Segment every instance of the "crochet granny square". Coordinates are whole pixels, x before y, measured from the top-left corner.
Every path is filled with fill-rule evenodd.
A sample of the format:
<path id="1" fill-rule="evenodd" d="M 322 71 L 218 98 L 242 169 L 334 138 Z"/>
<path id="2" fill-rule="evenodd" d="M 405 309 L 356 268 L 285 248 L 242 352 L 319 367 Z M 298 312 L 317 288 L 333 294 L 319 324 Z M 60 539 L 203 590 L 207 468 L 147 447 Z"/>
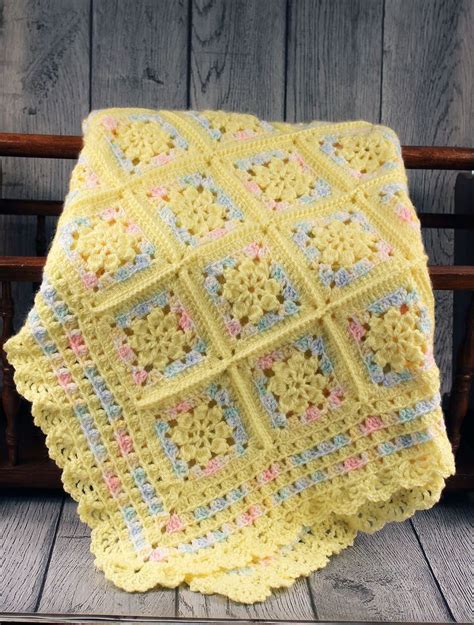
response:
<path id="1" fill-rule="evenodd" d="M 23 328 L 4 345 L 19 391 L 31 402 L 35 423 L 45 431 L 50 455 L 62 469 L 63 486 L 78 503 L 79 517 L 91 527 L 95 564 L 121 589 L 143 592 L 158 585 L 174 587 L 185 581 L 194 591 L 222 594 L 247 604 L 265 599 L 272 591 L 324 566 L 330 557 L 353 543 L 358 532 L 374 532 L 390 521 L 400 521 L 438 501 L 446 478 L 455 471 L 440 404 L 439 372 L 433 357 L 434 302 L 417 215 L 409 197 L 399 141 L 392 129 L 363 121 L 298 124 L 262 121 L 253 116 L 222 111 L 157 111 L 138 109 L 107 109 L 92 112 L 84 123 L 84 146 L 71 177 L 70 187 L 45 266 L 42 284 Z"/>

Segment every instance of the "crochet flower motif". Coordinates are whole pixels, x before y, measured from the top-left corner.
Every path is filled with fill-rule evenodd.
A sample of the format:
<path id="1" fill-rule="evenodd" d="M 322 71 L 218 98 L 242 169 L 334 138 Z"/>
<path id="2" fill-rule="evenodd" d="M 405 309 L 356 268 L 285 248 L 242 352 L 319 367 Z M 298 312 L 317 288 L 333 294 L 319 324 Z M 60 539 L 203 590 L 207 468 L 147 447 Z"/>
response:
<path id="1" fill-rule="evenodd" d="M 239 408 L 227 383 L 213 382 L 195 395 L 182 399 L 176 404 L 167 408 L 160 414 L 155 426 L 155 430 L 164 452 L 171 464 L 175 475 L 180 479 L 198 479 L 216 474 L 231 460 L 242 456 L 247 450 L 249 439 Z"/>
<path id="2" fill-rule="evenodd" d="M 179 416 L 176 425 L 171 429 L 170 438 L 179 448 L 181 457 L 192 467 L 195 463 L 204 467 L 214 456 L 225 454 L 230 451 L 229 441 L 233 441 L 233 432 L 229 425 L 224 421 L 221 408 L 216 405 L 210 408 L 207 403 L 199 405 L 192 410 Z"/>
<path id="3" fill-rule="evenodd" d="M 313 230 L 313 236 L 315 237 L 317 246 L 320 252 L 319 262 L 329 266 L 334 270 L 344 267 L 350 267 L 360 260 L 365 259 L 371 259 L 378 251 L 377 244 L 380 240 L 375 232 L 364 230 L 357 221 L 352 221 L 346 222 L 335 219 L 324 227 Z"/>
<path id="4" fill-rule="evenodd" d="M 213 138 L 219 141 L 234 140 L 241 140 L 273 131 L 273 129 L 271 125 L 249 114 L 241 114 L 229 113 L 225 111 L 205 111 L 198 114 L 194 112 L 190 112 L 196 119 L 202 125 L 206 128 Z"/>
<path id="5" fill-rule="evenodd" d="M 216 196 L 210 189 L 188 186 L 181 190 L 174 189 L 170 192 L 169 201 L 177 218 L 177 225 L 184 228 L 192 234 L 201 238 L 206 236 L 211 232 L 223 226 L 227 219 L 226 207 L 216 201 Z"/>
<path id="6" fill-rule="evenodd" d="M 196 337 L 193 331 L 185 332 L 178 326 L 178 319 L 176 315 L 166 311 L 162 308 L 156 307 L 146 317 L 136 320 L 131 326 L 132 333 L 128 339 L 129 346 L 134 350 L 139 365 L 145 369 L 155 367 L 162 371 L 168 363 L 182 358 L 186 352 L 186 348 Z"/>
<path id="7" fill-rule="evenodd" d="M 114 316 L 111 329 L 114 343 L 118 357 L 130 372 L 134 385 L 134 389 L 147 387 L 181 374 L 186 370 L 201 363 L 207 354 L 207 341 L 200 337 L 192 318 L 176 293 L 171 290 L 158 290 L 145 299 L 134 304 L 131 308 L 117 311 Z"/>
<path id="8" fill-rule="evenodd" d="M 84 286 L 95 291 L 106 288 L 115 283 L 125 281 L 137 272 L 148 268 L 156 258 L 156 249 L 154 244 L 148 240 L 138 224 L 131 221 L 122 207 L 113 206 L 104 209 L 94 216 L 80 215 L 75 217 L 60 228 L 59 235 L 62 246 L 71 262 L 76 266 Z"/>
<path id="9" fill-rule="evenodd" d="M 223 273 L 224 278 L 223 295 L 232 306 L 234 316 L 241 321 L 249 320 L 254 323 L 258 322 L 266 313 L 276 311 L 280 308 L 280 302 L 277 296 L 281 293 L 281 284 L 271 276 L 271 261 L 266 256 L 257 260 L 246 258 L 233 267 L 226 268 Z"/>
<path id="10" fill-rule="evenodd" d="M 320 334 L 305 334 L 296 340 L 273 351 L 259 356 L 250 364 L 252 377 L 261 405 L 270 418 L 272 428 L 290 428 L 309 425 L 321 419 L 331 411 L 338 409 L 345 400 L 345 391 L 337 379 L 332 361 L 328 353 L 325 341 Z"/>
<path id="11" fill-rule="evenodd" d="M 338 164 L 349 169 L 351 174 L 359 178 L 367 177 L 377 171 L 391 167 L 399 147 L 395 138 L 390 135 L 385 135 L 378 131 L 372 131 L 370 135 L 326 136 L 319 141 L 320 149 Z"/>
<path id="12" fill-rule="evenodd" d="M 299 162 L 295 160 L 276 158 L 272 158 L 268 163 L 261 165 L 255 165 L 251 172 L 256 183 L 268 199 L 278 202 L 286 201 L 290 202 L 310 193 L 312 188 L 313 177 L 310 172 L 304 169 Z"/>
<path id="13" fill-rule="evenodd" d="M 71 250 L 78 253 L 85 266 L 86 270 L 99 276 L 105 272 L 113 274 L 121 267 L 133 261 L 141 251 L 140 244 L 142 240 L 141 232 L 137 229 L 132 229 L 126 220 L 120 219 L 109 221 L 99 221 L 95 224 L 81 228 L 72 243 Z"/>
<path id="14" fill-rule="evenodd" d="M 380 234 L 360 211 L 342 210 L 327 216 L 296 224 L 293 230 L 293 240 L 305 256 L 310 267 L 318 272 L 320 280 L 325 287 L 334 288 L 342 288 L 369 272 L 375 266 L 390 259 L 395 253 L 392 245 L 387 241 L 381 238 Z"/>
<path id="15" fill-rule="evenodd" d="M 116 132 L 118 144 L 125 155 L 134 166 L 140 163 L 149 164 L 152 159 L 161 154 L 167 154 L 174 146 L 172 139 L 161 127 L 159 123 L 148 121 L 136 121 L 120 120 Z"/>
<path id="16" fill-rule="evenodd" d="M 384 315 L 371 317 L 366 343 L 374 352 L 374 361 L 383 368 L 389 367 L 393 371 L 399 373 L 407 369 L 412 370 L 419 368 L 424 364 L 428 347 L 426 335 L 419 328 L 419 317 L 416 311 L 404 304 L 399 308 L 391 307 Z"/>
<path id="17" fill-rule="evenodd" d="M 236 133 L 240 131 L 247 130 L 258 131 L 260 124 L 258 118 L 248 114 L 238 114 L 240 115 L 230 114 L 230 115 L 223 111 L 218 111 L 214 112 L 207 112 L 205 116 L 214 128 L 218 128 L 223 133 Z"/>
<path id="18" fill-rule="evenodd" d="M 344 138 L 341 152 L 343 157 L 355 168 L 363 174 L 368 174 L 373 172 L 380 168 L 385 163 L 393 158 L 393 148 L 388 141 L 384 141 L 379 136 L 372 141 L 370 146 L 360 137 L 348 137 Z"/>
<path id="19" fill-rule="evenodd" d="M 327 378 L 318 372 L 319 364 L 319 359 L 313 355 L 308 358 L 301 352 L 296 352 L 286 361 L 276 363 L 273 367 L 273 374 L 268 384 L 268 390 L 277 395 L 280 407 L 285 413 L 296 412 L 302 415 L 310 404 L 318 406 L 323 403 L 325 398 L 324 391 L 327 385 Z"/>
<path id="20" fill-rule="evenodd" d="M 216 306 L 227 330 L 232 339 L 240 341 L 265 331 L 289 317 L 298 313 L 302 305 L 299 293 L 285 269 L 272 255 L 270 249 L 260 241 L 252 241 L 231 256 L 226 256 L 216 260 L 203 268 L 204 286 L 210 299 Z"/>
<path id="21" fill-rule="evenodd" d="M 231 198 L 212 177 L 200 171 L 196 171 L 150 189 L 147 194 L 156 208 L 159 215 L 168 226 L 178 241 L 188 246 L 195 247 L 201 245 L 207 241 L 219 238 L 244 221 L 244 214 Z"/>
<path id="22" fill-rule="evenodd" d="M 318 176 L 305 161 L 302 155 L 296 150 L 273 149 L 269 151 L 251 154 L 234 162 L 237 174 L 243 182 L 247 190 L 259 199 L 270 211 L 282 211 L 301 205 L 309 204 L 331 195 L 332 191 L 331 185 L 323 178 Z"/>

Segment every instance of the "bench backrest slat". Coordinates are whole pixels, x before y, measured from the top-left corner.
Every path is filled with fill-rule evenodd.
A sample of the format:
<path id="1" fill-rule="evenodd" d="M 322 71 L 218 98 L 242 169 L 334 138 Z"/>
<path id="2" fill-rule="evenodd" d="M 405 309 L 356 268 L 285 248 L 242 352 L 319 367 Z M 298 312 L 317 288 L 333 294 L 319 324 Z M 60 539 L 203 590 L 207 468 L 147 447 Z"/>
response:
<path id="1" fill-rule="evenodd" d="M 0 156 L 36 157 L 43 158 L 76 159 L 82 147 L 82 137 L 70 135 L 52 135 L 13 133 L 0 133 Z M 449 169 L 474 171 L 474 149 L 462 147 L 428 146 L 402 146 L 402 154 L 405 165 L 408 169 Z"/>

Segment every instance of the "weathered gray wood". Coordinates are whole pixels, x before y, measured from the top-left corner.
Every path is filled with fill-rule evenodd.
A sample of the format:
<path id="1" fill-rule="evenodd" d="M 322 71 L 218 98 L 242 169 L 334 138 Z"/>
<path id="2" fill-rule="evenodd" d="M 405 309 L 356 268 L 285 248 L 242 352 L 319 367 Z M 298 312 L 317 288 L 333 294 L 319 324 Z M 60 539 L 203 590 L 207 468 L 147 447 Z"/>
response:
<path id="1" fill-rule="evenodd" d="M 164 589 L 155 590 L 144 593 L 128 593 L 117 588 L 110 582 L 106 580 L 103 573 L 93 566 L 93 556 L 90 552 L 90 531 L 78 518 L 76 511 L 76 504 L 68 498 L 59 524 L 55 543 L 46 577 L 38 611 L 43 612 L 76 613 L 88 613 L 159 616 L 173 616 L 175 612 L 175 591 Z"/>
<path id="2" fill-rule="evenodd" d="M 41 495 L 1 496 L 0 504 L 0 611 L 10 612 L 19 611 L 34 611 L 37 604 L 55 535 L 58 520 L 63 502 L 63 495 Z"/>
<path id="3" fill-rule="evenodd" d="M 473 534 L 474 526 L 474 498 L 467 495 L 445 498 L 443 503 L 430 510 L 421 512 L 414 517 L 412 523 L 429 563 L 443 594 L 456 621 L 465 622 L 474 622 L 473 585 L 472 575 L 474 558 Z"/>
<path id="4" fill-rule="evenodd" d="M 285 66 L 285 0 L 265 2 L 258 0 L 195 0 L 192 4 L 192 15 L 190 99 L 190 106 L 197 109 L 214 108 L 254 113 L 266 119 L 283 119 L 284 110 Z"/>
<path id="5" fill-rule="evenodd" d="M 289 36 L 288 42 L 287 117 L 288 121 L 332 120 L 336 121 L 361 118 L 375 122 L 379 120 L 380 106 L 381 56 L 382 50 L 380 33 L 382 23 L 383 3 L 377 0 L 296 0 L 290 3 Z"/>
<path id="6" fill-rule="evenodd" d="M 452 619 L 424 557 L 409 521 L 402 523 L 391 523 L 373 535 L 359 534 L 353 547 L 345 550 L 335 557 L 326 567 L 313 575 L 310 582 L 313 593 L 318 619 L 324 620 L 379 621 L 448 621 Z"/>
<path id="7" fill-rule="evenodd" d="M 94 569 L 89 547 L 89 529 L 79 521 L 74 503 L 68 498 L 57 526 L 62 496 L 26 496 L 0 499 L 0 531 L 2 536 L 0 556 L 0 609 L 7 611 L 32 611 L 39 602 L 39 612 L 90 613 L 167 616 L 177 613 L 180 617 L 223 618 L 314 619 L 305 580 L 299 580 L 295 587 L 277 593 L 263 604 L 243 606 L 217 596 L 206 597 L 184 590 L 179 593 L 179 603 L 175 612 L 175 592 L 166 590 L 140 594 L 129 594 L 119 591 Z M 467 499 L 449 500 L 430 511 L 417 514 L 413 520 L 424 554 L 409 523 L 390 525 L 374 535 L 359 535 L 355 545 L 333 558 L 327 567 L 311 576 L 311 585 L 319 619 L 443 621 L 451 620 L 451 614 L 438 589 L 438 583 L 456 620 L 468 622 L 472 620 L 472 597 L 469 589 L 472 554 L 472 501 Z M 40 602 L 39 595 L 46 568 L 47 573 Z"/>
<path id="8" fill-rule="evenodd" d="M 422 0 L 392 0 L 385 5 L 383 77 L 382 100 L 382 121 L 395 129 L 403 144 L 450 145 L 472 144 L 474 132 L 474 107 L 473 51 L 470 42 L 474 26 L 474 4 L 469 0 L 435 0 L 428 5 Z M 453 212 L 455 172 L 415 172 L 410 174 L 411 196 L 418 209 L 434 212 Z M 452 293 L 436 293 L 436 358 L 442 373 L 443 391 L 448 390 L 451 384 L 452 356 Z M 432 263 L 449 264 L 453 261 L 453 232 L 430 229 L 424 233 L 425 243 Z"/>
<path id="9" fill-rule="evenodd" d="M 187 96 L 188 14 L 188 0 L 148 0 L 139 2 L 114 0 L 101 0 L 93 3 L 93 33 L 91 103 L 92 109 L 110 106 L 132 106 L 156 108 L 186 108 Z"/>
<path id="10" fill-rule="evenodd" d="M 80 134 L 82 118 L 87 114 L 89 102 L 89 0 L 40 0 L 33 2 L 29 0 L 5 0 L 1 3 L 3 10 L 3 23 L 0 32 L 0 47 L 2 51 L 2 61 L 0 65 L 0 129 L 4 131 L 61 134 Z M 3 197 L 46 199 L 63 199 L 72 162 L 4 158 L 2 162 L 3 177 L 1 193 Z M 2 217 L 0 221 L 0 254 L 35 255 L 34 218 Z M 14 297 L 17 304 L 16 325 L 22 321 L 31 303 L 31 285 L 14 284 Z M 55 221 L 48 218 L 47 238 L 51 237 Z"/>

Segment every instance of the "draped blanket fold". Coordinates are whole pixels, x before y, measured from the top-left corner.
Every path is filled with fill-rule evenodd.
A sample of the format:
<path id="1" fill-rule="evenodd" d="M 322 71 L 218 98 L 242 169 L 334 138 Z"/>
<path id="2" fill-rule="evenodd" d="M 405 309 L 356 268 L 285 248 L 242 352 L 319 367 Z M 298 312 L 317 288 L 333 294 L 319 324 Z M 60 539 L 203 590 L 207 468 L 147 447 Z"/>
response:
<path id="1" fill-rule="evenodd" d="M 80 518 L 92 528 L 92 548 L 97 566 L 119 587 L 132 592 L 185 583 L 201 593 L 220 593 L 240 602 L 253 603 L 326 565 L 329 557 L 352 544 L 358 532 L 374 532 L 390 521 L 400 521 L 438 501 L 446 478 L 455 471 L 440 404 L 439 373 L 433 356 L 434 302 L 418 220 L 409 196 L 399 140 L 391 128 L 363 121 L 297 124 L 262 121 L 253 116 L 222 111 L 162 111 L 116 108 L 92 112 L 84 122 L 84 143 L 47 258 L 42 283 L 22 329 L 4 345 L 19 392 L 31 402 L 35 423 L 46 433 L 49 454 L 62 469 L 63 488 L 77 501 Z"/>

